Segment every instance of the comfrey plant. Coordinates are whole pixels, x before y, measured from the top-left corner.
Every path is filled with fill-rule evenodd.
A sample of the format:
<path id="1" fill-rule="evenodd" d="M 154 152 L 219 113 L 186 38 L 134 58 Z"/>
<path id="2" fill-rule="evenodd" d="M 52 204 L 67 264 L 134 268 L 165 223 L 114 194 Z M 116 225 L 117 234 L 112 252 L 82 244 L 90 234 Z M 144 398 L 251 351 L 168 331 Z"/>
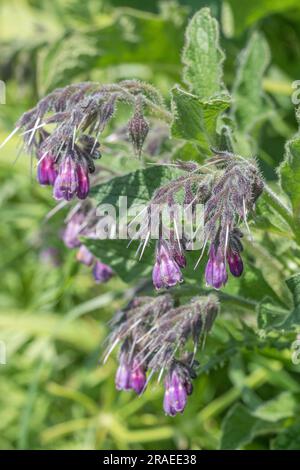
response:
<path id="1" fill-rule="evenodd" d="M 79 262 L 92 267 L 95 280 L 100 283 L 109 280 L 114 272 L 126 283 L 135 285 L 124 294 L 124 303 L 128 303 L 128 292 L 132 293 L 129 304 L 118 312 L 112 320 L 105 358 L 119 345 L 119 363 L 115 381 L 117 390 L 132 390 L 141 395 L 155 373 L 164 383 L 165 392 L 163 406 L 166 414 L 173 416 L 185 409 L 188 397 L 192 392 L 192 383 L 202 366 L 203 354 L 197 352 L 211 329 L 221 307 L 231 305 L 230 311 L 256 307 L 257 297 L 252 301 L 243 289 L 248 286 L 247 269 L 258 285 L 264 286 L 265 280 L 255 264 L 255 254 L 248 241 L 256 218 L 259 228 L 271 227 L 267 222 L 275 212 L 289 228 L 295 240 L 299 236 L 289 207 L 269 189 L 262 177 L 249 129 L 254 128 L 256 116 L 251 107 L 253 97 L 247 97 L 247 57 L 260 47 L 253 41 L 240 59 L 240 71 L 231 96 L 224 86 L 222 71 L 224 56 L 219 46 L 218 25 L 205 7 L 193 17 L 188 26 L 183 54 L 183 80 L 187 89 L 175 85 L 171 91 L 171 106 L 167 107 L 159 92 L 151 85 L 133 79 L 106 85 L 87 82 L 67 86 L 53 91 L 20 118 L 13 133 L 20 131 L 26 148 L 36 159 L 37 177 L 39 184 L 51 186 L 59 208 L 71 204 L 62 237 L 68 248 L 77 249 L 76 257 Z M 126 236 L 117 240 L 98 236 L 98 224 L 106 221 L 106 215 L 98 212 L 104 203 L 114 207 L 120 196 L 127 196 L 128 207 L 138 207 L 137 213 L 126 225 Z M 292 152 L 288 146 L 289 158 L 282 164 L 281 183 L 288 193 L 293 185 Z M 137 170 L 121 174 L 123 160 L 119 156 L 120 146 Z M 114 118 L 120 106 L 123 116 L 129 108 L 126 130 Z M 232 291 L 229 275 L 243 280 Z M 258 107 L 265 98 L 259 89 L 254 95 Z M 254 234 L 257 243 L 263 236 Z M 246 113 L 240 107 L 248 103 Z"/>

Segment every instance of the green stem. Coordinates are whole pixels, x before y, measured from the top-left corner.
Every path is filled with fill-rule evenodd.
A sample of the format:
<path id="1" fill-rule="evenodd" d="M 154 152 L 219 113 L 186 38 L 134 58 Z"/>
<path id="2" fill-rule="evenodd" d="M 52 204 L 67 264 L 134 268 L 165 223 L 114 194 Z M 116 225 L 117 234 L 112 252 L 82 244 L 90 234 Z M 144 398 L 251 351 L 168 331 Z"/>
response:
<path id="1" fill-rule="evenodd" d="M 238 388 L 233 388 L 231 389 L 220 397 L 217 398 L 211 402 L 198 414 L 197 418 L 198 422 L 203 422 L 213 417 L 218 415 L 226 409 L 233 403 L 240 398 L 242 393 L 243 387 Z M 249 388 L 254 389 L 258 388 L 266 382 L 268 378 L 268 371 L 262 368 L 258 368 L 248 377 L 245 379 L 244 386 Z"/>

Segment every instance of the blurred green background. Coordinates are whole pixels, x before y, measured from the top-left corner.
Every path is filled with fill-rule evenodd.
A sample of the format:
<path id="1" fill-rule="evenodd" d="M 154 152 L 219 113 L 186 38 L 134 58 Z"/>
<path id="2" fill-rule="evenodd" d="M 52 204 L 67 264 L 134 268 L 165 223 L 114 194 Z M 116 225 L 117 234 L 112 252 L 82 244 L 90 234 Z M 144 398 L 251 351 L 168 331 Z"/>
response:
<path id="1" fill-rule="evenodd" d="M 155 385 L 140 398 L 124 393 L 117 393 L 114 388 L 115 356 L 104 366 L 99 365 L 101 346 L 107 331 L 107 322 L 116 309 L 123 305 L 130 288 L 115 278 L 106 286 L 95 286 L 88 269 L 76 264 L 74 253 L 65 249 L 58 236 L 65 215 L 59 213 L 48 224 L 44 217 L 54 206 L 50 190 L 39 187 L 32 175 L 30 158 L 22 154 L 16 159 L 20 142 L 14 138 L 0 152 L 0 270 L 0 340 L 5 342 L 7 349 L 7 365 L 0 365 L 0 449 L 173 449 L 218 449 L 223 418 L 234 403 L 271 403 L 274 396 L 280 396 L 281 402 L 275 406 L 275 415 L 289 403 L 284 419 L 290 420 L 294 413 L 289 394 L 300 393 L 297 367 L 292 364 L 289 350 L 257 349 L 255 340 L 226 357 L 207 366 L 208 373 L 199 377 L 184 415 L 173 418 L 165 417 L 162 410 L 162 389 Z M 202 6 L 209 6 L 220 22 L 222 35 L 221 42 L 227 56 L 225 67 L 226 84 L 230 87 L 234 79 L 236 57 L 254 28 L 263 32 L 270 46 L 272 60 L 263 84 L 270 100 L 276 104 L 277 110 L 257 137 L 257 146 L 262 168 L 267 179 L 276 179 L 275 168 L 283 157 L 284 143 L 296 130 L 293 107 L 290 99 L 292 82 L 300 77 L 300 6 L 298 0 L 207 1 L 69 0 L 0 0 L 0 79 L 6 83 L 6 104 L 0 104 L 0 143 L 11 131 L 18 117 L 46 93 L 59 86 L 82 80 L 110 82 L 126 78 L 139 78 L 155 84 L 169 101 L 168 91 L 174 83 L 181 83 L 180 57 L 188 18 Z M 208 354 L 216 345 L 225 344 L 228 338 L 226 331 L 234 331 L 238 326 L 237 317 L 219 318 L 207 346 Z M 269 447 L 276 424 L 250 430 L 243 447 L 261 449 Z"/>

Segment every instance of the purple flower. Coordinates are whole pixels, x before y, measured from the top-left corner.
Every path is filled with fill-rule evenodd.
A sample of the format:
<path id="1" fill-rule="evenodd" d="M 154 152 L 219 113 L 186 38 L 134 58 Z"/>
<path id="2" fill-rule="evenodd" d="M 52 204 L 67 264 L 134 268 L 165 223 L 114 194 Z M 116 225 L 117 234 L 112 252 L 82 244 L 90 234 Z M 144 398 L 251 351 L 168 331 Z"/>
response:
<path id="1" fill-rule="evenodd" d="M 78 237 L 82 229 L 82 225 L 84 221 L 84 214 L 81 212 L 76 212 L 69 220 L 63 233 L 62 239 L 67 247 L 70 248 L 80 247 L 81 243 Z"/>
<path id="2" fill-rule="evenodd" d="M 179 373 L 176 368 L 171 370 L 167 377 L 165 381 L 165 392 L 163 405 L 165 413 L 171 416 L 175 416 L 178 412 L 182 413 L 184 411 L 187 401 L 187 397 L 192 391 L 192 387 L 190 382 L 186 380 L 186 378 Z"/>
<path id="3" fill-rule="evenodd" d="M 76 194 L 78 189 L 78 182 L 77 165 L 73 159 L 71 155 L 67 155 L 60 165 L 59 168 L 59 173 L 55 181 L 54 186 L 53 194 L 55 199 L 64 199 L 68 201 L 72 200 Z"/>
<path id="4" fill-rule="evenodd" d="M 117 390 L 123 390 L 127 391 L 132 389 L 138 394 L 142 393 L 145 387 L 146 381 L 146 374 L 144 369 L 135 358 L 129 362 L 128 356 L 128 352 L 123 351 L 120 356 L 120 363 L 116 375 L 115 379 L 115 383 Z"/>
<path id="5" fill-rule="evenodd" d="M 78 261 L 88 266 L 90 266 L 93 264 L 94 258 L 93 254 L 91 253 L 85 245 L 81 245 L 78 251 L 77 252 L 76 257 L 77 261 Z"/>
<path id="6" fill-rule="evenodd" d="M 225 258 L 223 255 L 221 247 L 218 247 L 216 251 L 213 243 L 210 249 L 209 255 L 209 259 L 206 266 L 205 273 L 205 277 L 207 285 L 209 285 L 217 289 L 218 289 L 225 285 L 227 281 L 228 277 L 226 270 L 226 263 Z"/>
<path id="7" fill-rule="evenodd" d="M 127 360 L 127 354 L 123 353 L 122 353 L 120 357 L 120 363 L 116 373 L 115 380 L 116 389 L 119 390 L 123 390 L 127 391 L 131 389 L 130 382 L 130 378 L 131 370 L 130 365 Z"/>
<path id="8" fill-rule="evenodd" d="M 85 199 L 88 195 L 90 187 L 89 182 L 89 178 L 88 171 L 85 165 L 81 164 L 77 164 L 77 172 L 78 184 L 77 195 L 79 199 Z"/>
<path id="9" fill-rule="evenodd" d="M 97 260 L 95 263 L 93 270 L 93 274 L 94 278 L 97 283 L 104 283 L 106 282 L 112 277 L 113 273 L 112 269 L 107 265 Z"/>
<path id="10" fill-rule="evenodd" d="M 237 277 L 241 276 L 241 275 L 243 271 L 243 263 L 242 259 L 240 255 L 237 251 L 233 251 L 232 249 L 229 249 L 227 255 L 227 260 L 231 274 Z"/>
<path id="11" fill-rule="evenodd" d="M 55 160 L 53 156 L 49 154 L 45 154 L 47 155 L 42 156 L 39 161 L 37 167 L 37 178 L 38 182 L 42 185 L 53 185 L 56 179 L 58 173 L 56 167 Z"/>
<path id="12" fill-rule="evenodd" d="M 170 250 L 167 244 L 163 239 L 158 242 L 156 253 L 156 261 L 153 270 L 152 275 L 153 283 L 156 289 L 159 289 L 163 287 L 171 287 L 182 281 L 182 276 L 181 271 Z"/>
<path id="13" fill-rule="evenodd" d="M 146 383 L 146 374 L 144 368 L 138 363 L 137 359 L 133 359 L 133 361 L 131 367 L 129 382 L 130 388 L 134 390 L 137 394 L 141 394 L 143 391 L 145 387 Z"/>

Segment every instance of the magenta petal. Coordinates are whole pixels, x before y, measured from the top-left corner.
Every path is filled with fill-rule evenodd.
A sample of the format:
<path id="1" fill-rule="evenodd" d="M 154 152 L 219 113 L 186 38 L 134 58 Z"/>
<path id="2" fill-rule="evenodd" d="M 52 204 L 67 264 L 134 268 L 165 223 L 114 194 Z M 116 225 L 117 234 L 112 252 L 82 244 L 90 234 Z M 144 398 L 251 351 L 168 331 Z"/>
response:
<path id="1" fill-rule="evenodd" d="M 79 199 L 85 199 L 88 195 L 90 187 L 89 180 L 88 170 L 82 164 L 78 164 L 77 169 L 78 187 L 77 191 L 77 195 Z"/>
<path id="2" fill-rule="evenodd" d="M 61 163 L 59 168 L 59 172 L 58 176 L 55 181 L 53 194 L 56 199 L 64 199 L 68 201 L 72 200 L 76 194 L 78 189 L 78 185 L 77 166 L 73 159 L 70 155 L 67 155 Z"/>
<path id="3" fill-rule="evenodd" d="M 57 172 L 55 163 L 54 158 L 50 155 L 46 155 L 42 157 L 38 163 L 37 168 L 37 178 L 38 182 L 42 185 L 53 185 L 56 179 L 58 172 Z"/>
<path id="4" fill-rule="evenodd" d="M 93 270 L 93 274 L 94 278 L 97 283 L 104 283 L 106 282 L 112 277 L 113 273 L 112 269 L 107 265 L 97 260 L 94 266 Z"/>
<path id="5" fill-rule="evenodd" d="M 227 256 L 227 260 L 231 274 L 236 277 L 240 277 L 243 271 L 243 262 L 241 257 L 239 253 L 238 252 L 234 252 L 231 250 L 229 250 Z"/>
<path id="6" fill-rule="evenodd" d="M 94 260 L 94 256 L 93 255 L 88 249 L 85 245 L 81 245 L 76 255 L 76 259 L 80 262 L 88 266 L 91 266 Z"/>
<path id="7" fill-rule="evenodd" d="M 130 387 L 138 394 L 142 393 L 145 387 L 146 383 L 146 375 L 144 369 L 141 365 L 139 365 L 137 360 L 135 358 L 131 367 L 130 379 L 129 384 L 130 382 Z"/>
<path id="8" fill-rule="evenodd" d="M 225 260 L 222 254 L 220 247 L 219 246 L 216 253 L 213 244 L 210 250 L 208 263 L 207 263 L 205 271 L 205 277 L 207 285 L 209 285 L 217 289 L 221 288 L 222 286 L 226 284 L 228 277 L 226 270 L 226 265 Z"/>

